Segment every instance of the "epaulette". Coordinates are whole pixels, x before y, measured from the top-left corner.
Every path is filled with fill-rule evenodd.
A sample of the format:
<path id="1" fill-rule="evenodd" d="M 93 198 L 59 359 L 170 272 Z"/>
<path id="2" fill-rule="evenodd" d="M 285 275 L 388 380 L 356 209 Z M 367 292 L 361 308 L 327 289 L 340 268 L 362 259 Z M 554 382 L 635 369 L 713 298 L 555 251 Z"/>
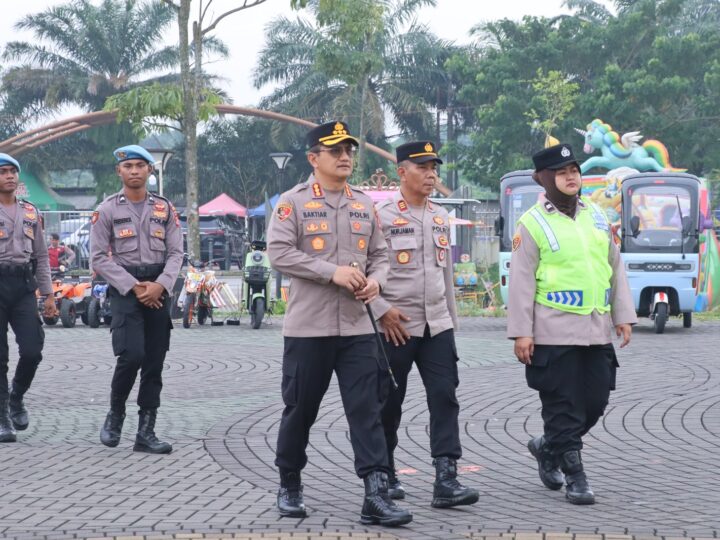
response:
<path id="1" fill-rule="evenodd" d="M 387 198 L 377 203 L 375 203 L 375 206 L 378 211 L 392 204 L 393 202 L 391 198 Z"/>
<path id="2" fill-rule="evenodd" d="M 17 198 L 18 203 L 22 203 L 24 205 L 28 205 L 32 207 L 37 213 L 38 211 L 38 209 L 36 205 L 26 199 L 22 198 Z"/>

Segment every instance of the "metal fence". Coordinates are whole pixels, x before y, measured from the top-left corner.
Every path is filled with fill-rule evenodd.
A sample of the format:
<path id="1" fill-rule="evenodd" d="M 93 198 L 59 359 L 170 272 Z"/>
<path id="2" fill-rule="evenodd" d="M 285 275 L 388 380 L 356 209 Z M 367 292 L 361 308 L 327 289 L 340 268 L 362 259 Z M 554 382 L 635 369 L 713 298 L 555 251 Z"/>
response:
<path id="1" fill-rule="evenodd" d="M 89 268 L 89 242 L 92 211 L 69 211 L 65 212 L 53 211 L 45 211 L 41 213 L 44 223 L 47 243 L 49 244 L 52 233 L 58 234 L 61 244 L 73 250 L 76 256 L 73 266 L 83 269 Z"/>

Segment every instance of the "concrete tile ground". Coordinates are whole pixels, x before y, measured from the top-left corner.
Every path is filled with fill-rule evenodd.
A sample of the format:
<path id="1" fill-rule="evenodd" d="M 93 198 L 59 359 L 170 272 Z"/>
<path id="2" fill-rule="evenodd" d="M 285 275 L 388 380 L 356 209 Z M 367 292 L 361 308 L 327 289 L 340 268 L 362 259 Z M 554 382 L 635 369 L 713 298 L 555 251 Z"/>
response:
<path id="1" fill-rule="evenodd" d="M 513 358 L 510 343 L 504 339 L 504 319 L 464 319 L 459 333 L 461 424 L 464 457 L 460 464 L 464 482 L 480 488 L 481 500 L 473 507 L 441 511 L 430 508 L 433 470 L 428 451 L 427 411 L 420 379 L 413 373 L 406 403 L 397 461 L 410 496 L 404 503 L 415 515 L 412 525 L 394 531 L 358 524 L 363 484 L 354 475 L 346 425 L 336 384 L 332 384 L 310 439 L 310 463 L 304 473 L 309 517 L 303 520 L 280 519 L 273 508 L 277 476 L 273 463 L 273 451 L 282 404 L 279 395 L 282 342 L 279 318 L 259 330 L 250 330 L 246 318 L 240 327 L 176 327 L 167 361 L 158 432 L 174 442 L 175 450 L 170 456 L 140 455 L 131 451 L 136 422 L 135 407 L 130 408 L 121 446 L 111 450 L 99 444 L 98 433 L 106 412 L 113 361 L 107 328 L 47 328 L 46 357 L 26 401 L 31 413 L 31 428 L 19 434 L 19 443 L 0 445 L 0 536 L 4 538 L 47 539 L 115 537 L 180 538 L 328 538 L 540 540 L 623 540 L 653 538 L 716 538 L 720 527 L 720 397 L 719 378 L 720 322 L 697 323 L 691 330 L 672 320 L 664 335 L 655 335 L 647 322 L 640 325 L 629 348 L 620 352 L 619 383 L 603 420 L 586 439 L 585 462 L 599 503 L 591 507 L 575 507 L 565 502 L 562 492 L 550 492 L 540 486 L 534 462 L 524 447 L 528 439 L 541 430 L 537 396 L 525 386 L 523 369 Z"/>

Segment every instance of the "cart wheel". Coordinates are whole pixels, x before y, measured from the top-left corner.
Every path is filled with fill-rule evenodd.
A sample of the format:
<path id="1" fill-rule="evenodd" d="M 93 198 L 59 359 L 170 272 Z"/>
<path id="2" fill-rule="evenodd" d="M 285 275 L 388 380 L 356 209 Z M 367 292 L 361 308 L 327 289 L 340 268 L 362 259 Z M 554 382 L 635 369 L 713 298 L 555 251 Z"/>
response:
<path id="1" fill-rule="evenodd" d="M 683 327 L 686 328 L 691 328 L 692 326 L 692 312 L 684 312 L 683 315 Z"/>
<path id="2" fill-rule="evenodd" d="M 87 311 L 87 317 L 88 325 L 92 328 L 98 328 L 100 324 L 100 302 L 98 298 L 92 298 L 88 306 Z"/>
<path id="3" fill-rule="evenodd" d="M 64 328 L 70 328 L 75 326 L 77 317 L 76 310 L 74 302 L 64 297 L 61 302 L 60 311 L 60 319 Z"/>
<path id="4" fill-rule="evenodd" d="M 668 316 L 668 305 L 664 303 L 658 303 L 657 308 L 654 319 L 654 329 L 656 334 L 662 334 L 664 331 Z"/>

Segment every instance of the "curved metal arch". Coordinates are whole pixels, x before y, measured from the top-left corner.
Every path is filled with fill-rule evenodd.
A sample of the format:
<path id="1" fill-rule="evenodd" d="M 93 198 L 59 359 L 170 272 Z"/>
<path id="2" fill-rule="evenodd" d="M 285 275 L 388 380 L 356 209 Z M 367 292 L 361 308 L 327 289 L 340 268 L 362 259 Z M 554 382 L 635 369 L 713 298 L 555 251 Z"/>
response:
<path id="1" fill-rule="evenodd" d="M 116 121 L 117 111 L 97 111 L 54 122 L 22 133 L 0 142 L 0 152 L 18 156 L 41 146 L 79 132 L 98 126 L 110 124 Z M 228 114 L 255 117 L 289 123 L 311 128 L 318 125 L 307 120 L 276 112 L 252 108 L 241 107 L 227 104 L 221 104 L 216 107 L 219 114 Z M 367 149 L 396 164 L 396 156 L 372 144 L 365 143 Z M 451 192 L 446 186 L 440 185 L 437 189 L 446 196 Z"/>

